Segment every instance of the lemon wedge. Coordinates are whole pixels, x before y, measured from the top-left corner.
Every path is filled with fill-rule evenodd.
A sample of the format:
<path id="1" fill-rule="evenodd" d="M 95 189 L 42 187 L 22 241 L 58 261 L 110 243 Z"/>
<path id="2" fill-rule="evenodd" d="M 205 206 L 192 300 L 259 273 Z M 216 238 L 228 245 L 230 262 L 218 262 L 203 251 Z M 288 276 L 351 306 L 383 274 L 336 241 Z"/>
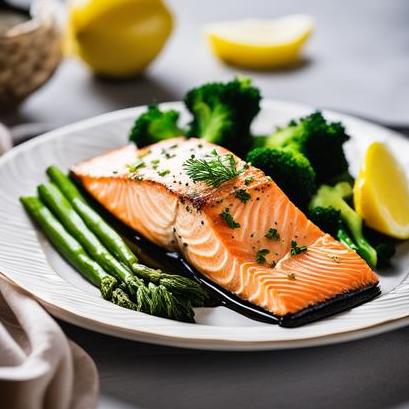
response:
<path id="1" fill-rule="evenodd" d="M 173 19 L 168 9 L 161 0 L 74 0 L 70 4 L 67 32 L 70 38 L 66 41 L 71 51 L 77 55 L 96 73 L 112 77 L 128 77 L 139 73 L 145 69 L 148 65 L 158 54 L 164 45 L 172 30 Z"/>
<path id="2" fill-rule="evenodd" d="M 268 69 L 290 65 L 297 61 L 302 47 L 313 31 L 314 21 L 309 15 L 293 15 L 272 20 L 262 19 L 249 19 L 237 21 L 214 23 L 206 26 L 205 31 L 213 53 L 222 60 L 227 63 L 251 69 Z"/>
<path id="3" fill-rule="evenodd" d="M 380 232 L 399 239 L 409 239 L 409 183 L 404 170 L 384 143 L 376 142 L 369 146 L 365 156 L 364 163 L 355 182 L 354 189 L 354 203 L 356 211 L 360 214 L 368 226 Z"/>

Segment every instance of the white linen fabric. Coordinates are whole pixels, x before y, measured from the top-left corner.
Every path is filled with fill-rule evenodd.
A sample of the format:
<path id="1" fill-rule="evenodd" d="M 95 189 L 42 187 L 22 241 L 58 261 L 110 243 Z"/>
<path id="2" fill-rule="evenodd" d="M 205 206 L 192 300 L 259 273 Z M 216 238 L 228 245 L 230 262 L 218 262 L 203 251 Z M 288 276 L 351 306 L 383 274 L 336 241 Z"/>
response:
<path id="1" fill-rule="evenodd" d="M 95 365 L 91 358 L 77 345 L 67 339 L 60 327 L 36 301 L 16 288 L 2 276 L 0 278 L 0 407 L 6 409 L 92 409 L 97 407 L 98 385 L 98 377 Z"/>

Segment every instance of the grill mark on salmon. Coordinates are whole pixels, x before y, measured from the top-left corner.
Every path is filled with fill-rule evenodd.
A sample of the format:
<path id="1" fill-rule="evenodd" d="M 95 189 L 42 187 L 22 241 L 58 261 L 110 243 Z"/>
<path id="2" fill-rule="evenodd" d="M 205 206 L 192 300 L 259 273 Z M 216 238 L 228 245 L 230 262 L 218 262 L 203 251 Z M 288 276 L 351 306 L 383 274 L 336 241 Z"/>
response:
<path id="1" fill-rule="evenodd" d="M 224 183 L 217 188 L 207 186 L 204 182 L 193 183 L 183 170 L 182 165 L 192 154 L 201 158 L 215 148 L 219 154 L 228 153 L 226 149 L 195 139 L 175 138 L 138 150 L 132 144 L 73 166 L 72 171 L 89 193 L 116 217 L 151 241 L 167 249 L 180 251 L 192 266 L 216 284 L 244 299 L 278 316 L 296 313 L 304 309 L 324 302 L 334 297 L 378 284 L 378 277 L 357 254 L 319 229 L 292 203 L 276 184 L 261 171 L 251 166 L 238 176 Z M 231 229 L 219 214 L 227 207 L 240 228 Z M 244 204 L 234 196 L 237 189 L 246 189 L 252 198 Z M 294 256 L 290 254 L 292 239 L 302 246 L 307 246 L 307 251 Z M 146 165 L 134 174 L 127 168 L 140 156 Z M 257 263 L 256 254 L 259 249 L 267 249 L 266 262 L 262 264 Z M 276 228 L 280 236 L 279 240 L 267 239 L 265 235 L 270 228 Z M 245 163 L 236 157 L 237 168 L 242 168 Z M 253 182 L 246 186 L 245 179 L 253 176 Z M 165 175 L 162 170 L 170 170 Z"/>

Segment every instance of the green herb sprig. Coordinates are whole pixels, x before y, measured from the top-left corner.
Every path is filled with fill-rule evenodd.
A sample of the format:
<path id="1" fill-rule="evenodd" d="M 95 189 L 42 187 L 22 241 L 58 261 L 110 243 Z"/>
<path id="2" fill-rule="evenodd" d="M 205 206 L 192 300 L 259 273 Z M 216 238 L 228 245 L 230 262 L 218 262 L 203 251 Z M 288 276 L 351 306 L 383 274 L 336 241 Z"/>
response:
<path id="1" fill-rule="evenodd" d="M 157 172 L 159 176 L 163 177 L 169 174 L 170 172 L 170 170 L 168 169 L 163 169 L 165 170 L 161 170 Z"/>
<path id="2" fill-rule="evenodd" d="M 280 240 L 280 235 L 277 229 L 273 228 L 270 228 L 267 232 L 264 237 L 268 238 L 268 239 L 277 241 Z"/>
<path id="3" fill-rule="evenodd" d="M 243 189 L 237 189 L 234 194 L 236 198 L 238 198 L 241 202 L 245 204 L 246 203 L 250 200 L 251 196 L 248 192 L 247 190 Z"/>
<path id="4" fill-rule="evenodd" d="M 267 249 L 263 248 L 263 249 L 258 250 L 256 254 L 256 262 L 260 264 L 264 264 L 266 261 L 266 257 L 264 257 L 270 253 L 271 252 Z"/>
<path id="5" fill-rule="evenodd" d="M 189 177 L 195 182 L 201 181 L 212 187 L 218 187 L 223 183 L 241 174 L 245 169 L 237 169 L 237 165 L 235 160 L 233 154 L 219 155 L 214 148 L 204 159 L 198 159 L 191 157 L 184 162 L 183 167 Z"/>
<path id="6" fill-rule="evenodd" d="M 291 256 L 294 256 L 303 253 L 307 251 L 307 246 L 298 246 L 298 245 L 296 241 L 292 240 L 291 243 L 291 248 L 290 252 Z"/>
<path id="7" fill-rule="evenodd" d="M 233 229 L 238 228 L 241 226 L 240 223 L 236 222 L 230 212 L 229 208 L 225 208 L 220 214 L 220 215 L 229 227 Z"/>
<path id="8" fill-rule="evenodd" d="M 146 165 L 144 161 L 140 159 L 137 159 L 135 162 L 127 165 L 128 170 L 130 173 L 134 173 L 136 172 L 140 169 L 145 167 Z"/>

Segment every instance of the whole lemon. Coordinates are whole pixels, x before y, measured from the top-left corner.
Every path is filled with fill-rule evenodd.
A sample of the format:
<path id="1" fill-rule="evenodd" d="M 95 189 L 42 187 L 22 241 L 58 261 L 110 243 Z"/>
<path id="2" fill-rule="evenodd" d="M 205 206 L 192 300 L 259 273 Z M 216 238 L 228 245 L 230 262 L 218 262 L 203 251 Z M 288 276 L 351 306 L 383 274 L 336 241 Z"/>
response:
<path id="1" fill-rule="evenodd" d="M 72 52 L 78 55 L 94 72 L 105 76 L 122 78 L 135 75 L 143 71 L 162 49 L 172 30 L 173 20 L 171 13 L 161 0 L 75 0 L 70 3 L 69 11 L 68 26 L 69 41 Z"/>

